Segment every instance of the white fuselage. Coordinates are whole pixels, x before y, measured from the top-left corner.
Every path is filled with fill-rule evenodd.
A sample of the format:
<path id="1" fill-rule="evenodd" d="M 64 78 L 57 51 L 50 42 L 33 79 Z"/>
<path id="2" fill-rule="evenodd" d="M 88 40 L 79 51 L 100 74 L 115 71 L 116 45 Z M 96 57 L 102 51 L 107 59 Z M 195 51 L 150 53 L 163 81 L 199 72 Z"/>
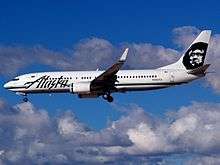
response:
<path id="1" fill-rule="evenodd" d="M 41 93 L 62 92 L 70 92 L 70 88 L 71 84 L 84 83 L 89 83 L 105 71 L 64 71 L 62 72 L 43 72 L 26 74 L 19 76 L 5 84 L 4 87 L 10 90 L 21 94 L 36 93 Z M 110 92 L 123 92 L 130 91 L 147 90 L 158 89 L 189 82 L 202 76 L 189 74 L 184 70 L 178 69 L 180 70 L 168 69 L 156 69 L 154 70 L 124 70 L 118 71 L 117 76 L 117 80 L 114 85 L 115 90 Z M 81 94 L 80 92 L 75 94 Z M 88 93 L 87 91 L 83 93 Z"/>

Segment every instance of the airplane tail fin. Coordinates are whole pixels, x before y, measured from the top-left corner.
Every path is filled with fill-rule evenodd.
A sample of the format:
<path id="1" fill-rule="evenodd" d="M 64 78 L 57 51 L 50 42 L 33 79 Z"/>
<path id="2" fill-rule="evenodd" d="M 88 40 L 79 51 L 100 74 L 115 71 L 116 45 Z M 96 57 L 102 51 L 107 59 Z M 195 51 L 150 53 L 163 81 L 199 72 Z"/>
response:
<path id="1" fill-rule="evenodd" d="M 203 30 L 198 36 L 192 43 L 182 56 L 177 62 L 160 68 L 161 69 L 180 69 L 193 70 L 197 68 L 202 67 L 204 64 L 205 57 L 206 55 L 209 42 L 211 34 L 211 30 Z"/>

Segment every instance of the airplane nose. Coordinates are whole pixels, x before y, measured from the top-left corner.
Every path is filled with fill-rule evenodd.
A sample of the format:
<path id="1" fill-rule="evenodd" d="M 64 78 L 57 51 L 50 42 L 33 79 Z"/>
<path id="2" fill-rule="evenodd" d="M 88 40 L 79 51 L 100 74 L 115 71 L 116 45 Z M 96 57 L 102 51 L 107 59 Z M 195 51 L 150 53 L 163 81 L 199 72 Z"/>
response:
<path id="1" fill-rule="evenodd" d="M 8 85 L 8 83 L 5 83 L 3 87 L 7 89 Z"/>
<path id="2" fill-rule="evenodd" d="M 10 85 L 8 81 L 7 83 L 5 83 L 3 87 L 6 89 L 7 89 L 11 86 Z"/>

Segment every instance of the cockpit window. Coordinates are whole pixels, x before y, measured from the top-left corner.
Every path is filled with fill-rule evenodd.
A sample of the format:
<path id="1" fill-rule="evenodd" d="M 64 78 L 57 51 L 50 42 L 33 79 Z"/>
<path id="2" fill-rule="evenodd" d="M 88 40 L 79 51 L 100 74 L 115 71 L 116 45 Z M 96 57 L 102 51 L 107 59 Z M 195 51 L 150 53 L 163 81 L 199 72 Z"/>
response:
<path id="1" fill-rule="evenodd" d="M 36 75 L 32 75 L 31 78 L 34 78 L 35 76 Z"/>
<path id="2" fill-rule="evenodd" d="M 16 78 L 12 79 L 12 81 L 18 81 L 19 79 L 20 78 Z"/>

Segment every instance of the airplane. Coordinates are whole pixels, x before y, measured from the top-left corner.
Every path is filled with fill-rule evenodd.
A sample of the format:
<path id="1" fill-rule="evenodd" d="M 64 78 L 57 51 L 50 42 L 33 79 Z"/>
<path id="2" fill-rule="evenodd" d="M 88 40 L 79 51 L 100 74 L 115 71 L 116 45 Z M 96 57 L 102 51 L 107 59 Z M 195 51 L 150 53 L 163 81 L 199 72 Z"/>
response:
<path id="1" fill-rule="evenodd" d="M 205 76 L 207 72 L 206 71 L 211 64 L 204 64 L 205 57 L 207 52 L 209 42 L 211 34 L 211 30 L 203 30 L 197 37 L 177 62 L 156 69 L 146 70 L 121 70 L 121 68 L 126 61 L 129 49 L 127 47 L 118 61 L 106 70 L 100 71 L 99 70 L 93 71 L 67 71 L 45 72 L 31 73 L 18 76 L 3 85 L 5 88 L 18 94 L 24 96 L 23 101 L 26 102 L 28 101 L 27 95 L 37 93 L 51 93 L 64 92 L 73 94 L 77 94 L 79 98 L 97 98 L 101 96 L 109 102 L 113 101 L 112 93 L 117 92 L 124 93 L 130 91 L 141 91 L 159 89 L 187 83 Z"/>

